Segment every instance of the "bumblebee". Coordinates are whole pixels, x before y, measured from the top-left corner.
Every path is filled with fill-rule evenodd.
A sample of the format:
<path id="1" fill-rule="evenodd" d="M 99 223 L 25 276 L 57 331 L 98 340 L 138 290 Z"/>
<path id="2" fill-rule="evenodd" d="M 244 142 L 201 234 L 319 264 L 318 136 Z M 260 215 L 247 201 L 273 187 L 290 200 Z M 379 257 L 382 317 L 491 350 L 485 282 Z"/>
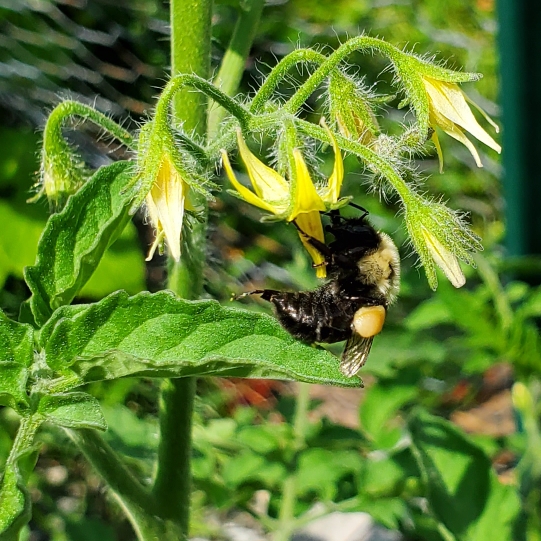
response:
<path id="1" fill-rule="evenodd" d="M 359 218 L 343 218 L 337 210 L 330 213 L 331 223 L 325 228 L 335 239 L 327 245 L 303 233 L 308 241 L 324 256 L 329 278 L 325 284 L 312 291 L 288 292 L 267 289 L 251 291 L 242 295 L 260 294 L 262 298 L 272 303 L 277 317 L 282 326 L 296 338 L 308 343 L 332 343 L 347 340 L 340 364 L 341 371 L 348 377 L 354 376 L 366 362 L 375 335 L 382 331 L 387 309 L 395 300 L 399 291 L 400 275 L 400 263 L 398 251 L 393 241 L 387 234 L 376 231 L 367 219 L 368 212 L 360 207 L 363 213 Z"/>

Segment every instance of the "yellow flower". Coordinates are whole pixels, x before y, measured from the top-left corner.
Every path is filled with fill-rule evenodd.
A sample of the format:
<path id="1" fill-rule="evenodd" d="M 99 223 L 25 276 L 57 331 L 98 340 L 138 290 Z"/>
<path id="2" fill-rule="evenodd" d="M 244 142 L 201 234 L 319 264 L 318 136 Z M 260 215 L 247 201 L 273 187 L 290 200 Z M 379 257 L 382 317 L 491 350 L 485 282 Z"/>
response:
<path id="1" fill-rule="evenodd" d="M 150 222 L 156 230 L 156 238 L 148 253 L 147 261 L 152 258 L 157 247 L 165 240 L 172 258 L 178 262 L 181 254 L 181 237 L 185 206 L 185 201 L 188 185 L 175 167 L 168 153 L 164 153 L 158 171 L 156 178 L 146 198 L 146 204 Z"/>
<path id="2" fill-rule="evenodd" d="M 292 150 L 295 169 L 294 182 L 288 182 L 278 173 L 261 162 L 248 148 L 239 129 L 237 133 L 239 151 L 252 185 L 253 191 L 242 185 L 237 179 L 230 164 L 226 151 L 222 150 L 223 163 L 228 178 L 243 200 L 289 222 L 294 221 L 300 230 L 298 235 L 312 258 L 318 277 L 326 277 L 325 259 L 321 253 L 310 244 L 301 232 L 324 243 L 324 234 L 320 216 L 320 212 L 337 203 L 344 174 L 343 163 L 340 151 L 332 133 L 326 128 L 331 140 L 335 154 L 335 162 L 333 172 L 325 185 L 316 187 L 313 182 L 303 157 L 299 149 Z"/>
<path id="3" fill-rule="evenodd" d="M 465 284 L 466 280 L 456 256 L 442 244 L 436 236 L 423 226 L 421 226 L 421 232 L 427 248 L 430 255 L 436 264 L 443 272 L 454 287 L 459 288 Z"/>
<path id="4" fill-rule="evenodd" d="M 466 146 L 472 155 L 478 167 L 483 167 L 479 155 L 474 145 L 465 135 L 464 131 L 468 132 L 482 142 L 500 154 L 501 148 L 494 140 L 479 124 L 473 114 L 467 102 L 469 102 L 477 108 L 488 122 L 498 131 L 498 128 L 485 112 L 468 98 L 456 83 L 443 81 L 423 74 L 421 78 L 428 97 L 429 109 L 429 121 L 432 127 L 439 127 L 446 133 Z M 441 171 L 443 162 L 442 152 L 437 135 L 435 131 L 432 137 L 436 147 L 440 164 Z"/>

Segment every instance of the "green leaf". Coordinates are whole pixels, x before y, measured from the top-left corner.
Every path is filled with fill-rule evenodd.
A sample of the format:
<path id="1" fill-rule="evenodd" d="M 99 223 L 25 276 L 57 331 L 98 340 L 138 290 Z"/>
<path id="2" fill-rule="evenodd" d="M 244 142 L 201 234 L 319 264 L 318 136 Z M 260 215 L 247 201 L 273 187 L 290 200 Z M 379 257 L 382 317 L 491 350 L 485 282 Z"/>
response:
<path id="1" fill-rule="evenodd" d="M 338 450 L 333 451 L 319 448 L 305 450 L 299 457 L 298 464 L 296 482 L 296 489 L 298 494 L 302 495 L 308 492 L 314 492 L 320 496 L 322 500 L 333 500 L 339 488 L 339 481 L 346 473 L 358 471 L 362 466 L 362 459 L 357 451 Z"/>
<path id="2" fill-rule="evenodd" d="M 7 362 L 13 362 L 22 366 L 29 367 L 33 361 L 33 351 L 34 343 L 33 328 L 29 325 L 19 323 L 8 318 L 0 311 L 0 360 Z"/>
<path id="3" fill-rule="evenodd" d="M 26 391 L 26 383 L 28 375 L 27 367 L 33 363 L 33 328 L 29 325 L 19 323 L 8 318 L 0 311 L 0 405 L 7 405 L 21 412 L 28 406 L 28 397 Z"/>
<path id="4" fill-rule="evenodd" d="M 60 426 L 71 428 L 90 428 L 103 430 L 107 430 L 107 425 L 98 401 L 89 394 L 81 392 L 72 392 L 68 393 L 56 394 L 43 396 L 40 401 L 37 411 L 49 421 Z"/>
<path id="5" fill-rule="evenodd" d="M 515 529 L 521 509 L 520 499 L 515 488 L 499 483 L 487 456 L 452 424 L 442 419 L 433 416 L 419 409 L 409 422 L 414 452 L 425 481 L 429 504 L 435 516 L 459 541 L 506 541 L 519 538 Z"/>
<path id="6" fill-rule="evenodd" d="M 392 446 L 397 440 L 393 438 L 389 439 L 385 437 L 393 427 L 388 427 L 388 422 L 395 417 L 401 406 L 411 401 L 418 395 L 419 389 L 417 385 L 394 380 L 381 380 L 366 391 L 362 406 L 360 413 L 361 425 L 363 429 L 373 440 L 377 448 L 386 447 L 388 445 L 383 445 L 384 440 Z"/>
<path id="7" fill-rule="evenodd" d="M 95 270 L 108 246 L 113 242 L 122 231 L 129 219 L 129 208 L 133 193 L 128 189 L 133 176 L 130 162 L 118 162 L 108 166 L 100 168 L 78 192 L 69 198 L 64 210 L 49 219 L 38 246 L 38 253 L 35 265 L 25 269 L 25 278 L 32 293 L 29 303 L 37 323 L 41 325 L 49 318 L 55 308 L 70 303 Z"/>
<path id="8" fill-rule="evenodd" d="M 31 517 L 31 504 L 29 496 L 16 467 L 13 464 L 7 463 L 0 486 L 0 538 L 4 541 L 17 541 L 19 537 L 19 533 L 22 527 L 27 524 Z"/>
<path id="9" fill-rule="evenodd" d="M 26 383 L 28 376 L 28 371 L 25 367 L 13 362 L 0 362 L 0 405 L 7 405 L 20 412 L 26 409 L 28 405 L 28 396 L 26 392 Z"/>
<path id="10" fill-rule="evenodd" d="M 80 383 L 130 376 L 177 377 L 200 375 L 215 375 L 241 377 L 277 378 L 359 387 L 359 378 L 347 378 L 340 373 L 337 359 L 329 352 L 300 343 L 285 331 L 273 317 L 235 308 L 225 308 L 215 301 L 185 301 L 168 291 L 153 294 L 146 292 L 130 297 L 124 292 L 117 292 L 95 304 L 60 309 L 54 314 L 41 333 L 40 344 L 44 348 L 48 365 L 55 370 L 65 371 L 68 367 L 81 378 Z"/>

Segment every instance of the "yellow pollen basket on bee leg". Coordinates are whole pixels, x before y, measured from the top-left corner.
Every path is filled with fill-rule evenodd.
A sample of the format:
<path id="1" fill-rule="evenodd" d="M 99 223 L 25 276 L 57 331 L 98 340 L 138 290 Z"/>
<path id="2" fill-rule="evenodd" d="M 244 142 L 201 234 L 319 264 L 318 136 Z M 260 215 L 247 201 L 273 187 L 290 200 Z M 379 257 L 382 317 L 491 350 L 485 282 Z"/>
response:
<path id="1" fill-rule="evenodd" d="M 381 332 L 385 321 L 386 311 L 383 306 L 370 306 L 360 308 L 355 314 L 352 324 L 354 331 L 362 337 L 365 338 L 370 338 Z"/>

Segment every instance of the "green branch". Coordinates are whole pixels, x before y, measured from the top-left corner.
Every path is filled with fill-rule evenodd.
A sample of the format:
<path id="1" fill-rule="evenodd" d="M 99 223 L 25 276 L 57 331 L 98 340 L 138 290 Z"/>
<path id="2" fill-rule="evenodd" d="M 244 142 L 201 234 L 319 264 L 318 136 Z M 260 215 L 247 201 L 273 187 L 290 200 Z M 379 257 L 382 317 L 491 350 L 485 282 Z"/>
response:
<path id="1" fill-rule="evenodd" d="M 251 113 L 247 109 L 203 78 L 192 74 L 181 74 L 172 78 L 165 87 L 156 108 L 156 118 L 165 120 L 168 116 L 168 109 L 176 95 L 188 87 L 195 88 L 216 102 L 238 119 L 242 126 L 246 126 L 251 117 Z M 175 113 L 178 117 L 178 100 L 176 100 Z M 188 131 L 185 121 L 184 123 L 185 131 Z"/>
<path id="2" fill-rule="evenodd" d="M 49 116 L 47 122 L 44 132 L 44 147 L 46 147 L 45 139 L 50 136 L 57 137 L 62 137 L 61 130 L 69 118 L 77 116 L 90 121 L 114 137 L 124 145 L 130 149 L 135 151 L 136 146 L 134 137 L 126 130 L 110 118 L 91 107 L 75 101 L 67 100 L 55 107 Z"/>
<path id="3" fill-rule="evenodd" d="M 310 63 L 321 64 L 325 62 L 328 57 L 311 49 L 297 49 L 286 56 L 274 67 L 261 86 L 251 103 L 250 110 L 253 114 L 261 111 L 265 104 L 271 97 L 278 85 L 286 78 L 289 71 L 295 66 L 300 63 Z"/>
<path id="4" fill-rule="evenodd" d="M 290 113 L 295 113 L 318 87 L 320 86 L 333 70 L 353 52 L 369 49 L 373 49 L 387 55 L 392 60 L 403 54 L 399 49 L 379 39 L 365 36 L 361 36 L 347 41 L 328 57 L 308 79 L 295 93 L 284 106 L 284 110 Z"/>

